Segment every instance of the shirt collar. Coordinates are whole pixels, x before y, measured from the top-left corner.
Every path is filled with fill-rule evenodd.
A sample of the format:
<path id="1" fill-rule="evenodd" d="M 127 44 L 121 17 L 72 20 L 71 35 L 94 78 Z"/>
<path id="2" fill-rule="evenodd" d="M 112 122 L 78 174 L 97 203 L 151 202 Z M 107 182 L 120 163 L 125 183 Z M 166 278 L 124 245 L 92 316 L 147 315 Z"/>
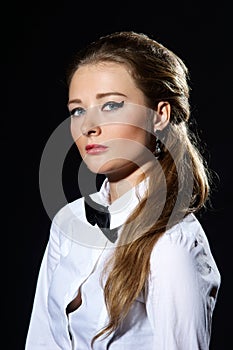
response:
<path id="1" fill-rule="evenodd" d="M 123 224 L 138 204 L 140 200 L 143 196 L 148 186 L 148 178 L 146 178 L 137 185 L 128 191 L 123 195 L 116 200 L 111 204 L 109 203 L 110 193 L 110 188 L 109 184 L 108 179 L 105 179 L 99 191 L 99 192 L 90 195 L 93 200 L 98 203 L 107 206 L 109 210 L 111 215 L 111 219 L 110 228 L 115 228 Z"/>

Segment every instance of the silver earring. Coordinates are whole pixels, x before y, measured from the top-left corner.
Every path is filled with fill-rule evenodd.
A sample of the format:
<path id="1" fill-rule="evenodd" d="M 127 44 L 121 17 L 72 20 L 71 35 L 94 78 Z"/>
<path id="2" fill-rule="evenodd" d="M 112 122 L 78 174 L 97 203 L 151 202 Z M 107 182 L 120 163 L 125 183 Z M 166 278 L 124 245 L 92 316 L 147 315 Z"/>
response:
<path id="1" fill-rule="evenodd" d="M 156 139 L 155 144 L 155 149 L 153 153 L 156 159 L 158 159 L 160 156 L 162 152 L 162 145 L 160 140 L 155 134 Z"/>

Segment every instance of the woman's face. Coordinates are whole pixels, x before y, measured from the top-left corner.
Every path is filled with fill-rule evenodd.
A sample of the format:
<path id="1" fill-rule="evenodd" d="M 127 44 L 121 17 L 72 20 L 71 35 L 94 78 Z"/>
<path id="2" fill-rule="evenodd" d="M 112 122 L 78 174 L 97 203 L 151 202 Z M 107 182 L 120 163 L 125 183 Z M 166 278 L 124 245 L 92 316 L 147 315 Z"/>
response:
<path id="1" fill-rule="evenodd" d="M 94 65 L 86 65 L 79 68 L 75 73 L 70 84 L 68 108 L 71 113 L 71 134 L 77 146 L 81 156 L 89 169 L 95 173 L 101 173 L 109 176 L 112 174 L 128 173 L 136 167 L 141 166 L 147 157 L 145 155 L 150 147 L 152 124 L 151 111 L 146 107 L 146 100 L 144 94 L 136 86 L 130 74 L 125 66 L 121 64 L 105 62 Z"/>

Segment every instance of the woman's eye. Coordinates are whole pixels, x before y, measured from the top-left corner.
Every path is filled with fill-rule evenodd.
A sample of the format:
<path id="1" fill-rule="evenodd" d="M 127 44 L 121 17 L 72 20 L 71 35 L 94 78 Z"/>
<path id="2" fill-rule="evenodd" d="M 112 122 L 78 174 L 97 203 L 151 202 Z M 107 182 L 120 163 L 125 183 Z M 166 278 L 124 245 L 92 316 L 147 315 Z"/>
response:
<path id="1" fill-rule="evenodd" d="M 123 107 L 124 103 L 124 101 L 120 102 L 110 101 L 108 102 L 107 102 L 103 105 L 102 110 L 107 111 L 117 110 L 118 109 Z"/>
<path id="2" fill-rule="evenodd" d="M 73 117 L 79 117 L 85 113 L 85 110 L 83 108 L 79 107 L 77 107 L 70 111 L 70 116 Z"/>

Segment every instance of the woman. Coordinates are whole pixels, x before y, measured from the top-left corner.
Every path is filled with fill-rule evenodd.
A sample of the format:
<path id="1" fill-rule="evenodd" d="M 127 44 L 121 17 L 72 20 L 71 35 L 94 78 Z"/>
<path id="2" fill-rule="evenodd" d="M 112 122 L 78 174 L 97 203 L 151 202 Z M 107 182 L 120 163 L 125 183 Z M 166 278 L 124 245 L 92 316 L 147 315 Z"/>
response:
<path id="1" fill-rule="evenodd" d="M 118 32 L 101 38 L 77 54 L 68 74 L 69 97 L 68 106 L 71 118 L 71 133 L 85 165 L 93 174 L 104 174 L 106 178 L 98 192 L 83 196 L 62 208 L 53 219 L 49 240 L 41 266 L 26 343 L 26 350 L 43 349 L 53 350 L 60 349 L 89 349 L 200 350 L 209 350 L 212 317 L 220 284 L 220 275 L 211 252 L 207 238 L 195 214 L 205 206 L 210 194 L 210 175 L 188 126 L 190 116 L 188 76 L 188 70 L 183 61 L 167 48 L 146 35 L 133 32 Z M 85 182 L 85 173 L 80 170 L 80 190 Z M 98 205 L 100 218 L 93 210 Z"/>

